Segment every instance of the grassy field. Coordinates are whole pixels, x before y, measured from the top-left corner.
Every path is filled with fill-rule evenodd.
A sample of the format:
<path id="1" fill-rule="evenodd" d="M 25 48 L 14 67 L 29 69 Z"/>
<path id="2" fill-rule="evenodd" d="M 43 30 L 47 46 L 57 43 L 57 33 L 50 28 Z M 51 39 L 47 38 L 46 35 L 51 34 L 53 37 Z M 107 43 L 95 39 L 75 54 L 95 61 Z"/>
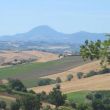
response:
<path id="1" fill-rule="evenodd" d="M 78 91 L 80 92 L 75 92 L 69 93 L 67 94 L 67 98 L 69 101 L 73 101 L 77 103 L 82 103 L 86 102 L 86 95 L 90 92 L 88 91 Z"/>
<path id="2" fill-rule="evenodd" d="M 43 63 L 35 63 L 25 64 L 9 67 L 5 68 L 1 68 L 0 71 L 0 79 L 15 78 L 17 78 L 23 81 L 25 85 L 29 87 L 36 86 L 36 82 L 38 78 L 44 76 L 57 73 L 65 71 L 77 66 L 82 65 L 85 63 L 80 56 L 69 56 L 71 57 L 66 57 L 59 60 L 51 61 Z"/>

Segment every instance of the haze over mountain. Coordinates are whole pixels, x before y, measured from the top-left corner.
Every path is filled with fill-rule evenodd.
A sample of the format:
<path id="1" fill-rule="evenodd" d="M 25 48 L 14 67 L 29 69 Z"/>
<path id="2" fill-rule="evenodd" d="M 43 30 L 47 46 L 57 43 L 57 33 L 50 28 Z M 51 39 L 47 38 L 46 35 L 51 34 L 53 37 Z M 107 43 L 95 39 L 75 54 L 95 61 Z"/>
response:
<path id="1" fill-rule="evenodd" d="M 76 43 L 80 44 L 78 43 L 83 43 L 84 41 L 88 39 L 88 40 L 92 40 L 94 41 L 99 39 L 101 40 L 105 40 L 106 38 L 104 33 L 91 33 L 83 31 L 78 32 L 70 34 L 67 34 L 59 32 L 55 30 L 48 26 L 44 25 L 40 26 L 34 28 L 28 32 L 24 33 L 21 33 L 10 36 L 6 35 L 8 36 L 0 36 L 0 41 L 23 41 L 21 42 L 26 41 L 36 41 L 40 42 L 55 43 Z"/>

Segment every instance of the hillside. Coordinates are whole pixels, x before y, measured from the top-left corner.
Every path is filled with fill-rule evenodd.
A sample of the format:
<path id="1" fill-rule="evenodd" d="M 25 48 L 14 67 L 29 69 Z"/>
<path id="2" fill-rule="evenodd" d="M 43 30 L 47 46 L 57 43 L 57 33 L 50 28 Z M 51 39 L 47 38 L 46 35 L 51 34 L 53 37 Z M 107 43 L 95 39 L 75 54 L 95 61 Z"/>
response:
<path id="1" fill-rule="evenodd" d="M 29 31 L 25 33 L 20 33 L 10 36 L 6 35 L 8 36 L 0 36 L 0 41 L 23 41 L 21 42 L 26 41 L 36 41 L 48 43 L 67 43 L 65 44 L 76 43 L 74 44 L 78 43 L 79 44 L 83 42 L 88 39 L 89 40 L 93 40 L 93 41 L 98 39 L 103 40 L 105 39 L 105 37 L 104 33 L 91 33 L 83 31 L 78 32 L 70 34 L 67 34 L 59 32 L 55 30 L 48 26 L 43 25 L 41 26 L 36 27 Z"/>
<path id="2" fill-rule="evenodd" d="M 59 84 L 61 85 L 61 89 L 64 93 L 67 92 L 72 92 L 86 90 L 92 90 L 90 91 L 97 90 L 109 90 L 110 88 L 110 84 L 109 86 L 110 80 L 110 74 L 98 75 L 91 77 L 79 79 L 76 77 L 76 73 L 79 72 L 88 72 L 92 70 L 93 70 L 97 71 L 101 69 L 99 63 L 99 61 L 94 62 L 90 63 L 71 69 L 71 70 L 56 74 L 48 76 L 46 76 L 46 77 L 54 79 L 57 77 L 60 77 L 64 81 L 68 73 L 69 75 L 70 73 L 74 75 L 74 79 L 73 77 L 72 81 L 61 82 L 63 83 Z M 37 87 L 32 88 L 32 90 L 33 90 L 37 93 L 44 91 L 48 92 L 47 93 L 52 90 L 52 89 L 55 85 L 54 84 L 52 85 Z"/>

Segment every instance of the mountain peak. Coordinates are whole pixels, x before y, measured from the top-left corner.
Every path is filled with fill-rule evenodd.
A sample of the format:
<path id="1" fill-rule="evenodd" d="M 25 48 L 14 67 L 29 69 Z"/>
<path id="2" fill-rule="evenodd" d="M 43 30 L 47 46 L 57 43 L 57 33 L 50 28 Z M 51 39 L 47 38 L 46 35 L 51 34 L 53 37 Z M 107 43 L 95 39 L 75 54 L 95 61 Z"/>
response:
<path id="1" fill-rule="evenodd" d="M 34 28 L 30 31 L 45 31 L 43 30 L 48 31 L 56 31 L 47 25 L 41 25 L 39 26 Z"/>
<path id="2" fill-rule="evenodd" d="M 52 36 L 61 34 L 63 34 L 55 30 L 47 25 L 41 25 L 39 26 L 34 28 L 30 31 L 27 33 L 34 34 L 44 36 Z"/>

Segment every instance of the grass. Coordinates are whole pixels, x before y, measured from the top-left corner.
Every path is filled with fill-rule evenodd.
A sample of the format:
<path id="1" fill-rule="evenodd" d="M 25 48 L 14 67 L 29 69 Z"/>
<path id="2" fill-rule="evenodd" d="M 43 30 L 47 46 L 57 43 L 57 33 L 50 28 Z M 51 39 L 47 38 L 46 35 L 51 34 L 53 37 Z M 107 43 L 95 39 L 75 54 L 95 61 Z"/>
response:
<path id="1" fill-rule="evenodd" d="M 38 78 L 44 76 L 57 73 L 65 71 L 77 66 L 82 65 L 85 63 L 80 56 L 69 56 L 71 57 L 66 57 L 59 60 L 46 62 L 44 63 L 31 63 L 18 65 L 9 67 L 3 68 L 0 69 L 0 79 L 15 78 L 17 78 L 21 80 L 27 87 L 31 87 L 36 86 L 36 85 Z"/>
<path id="2" fill-rule="evenodd" d="M 10 104 L 15 101 L 10 98 L 5 97 L 7 96 L 4 97 L 0 96 L 0 100 L 5 101 L 7 105 L 7 108 L 10 108 Z"/>
<path id="3" fill-rule="evenodd" d="M 88 91 L 78 91 L 80 92 L 75 92 L 69 93 L 67 94 L 67 98 L 69 101 L 73 101 L 77 103 L 82 103 L 86 102 L 86 95 L 90 92 Z"/>

